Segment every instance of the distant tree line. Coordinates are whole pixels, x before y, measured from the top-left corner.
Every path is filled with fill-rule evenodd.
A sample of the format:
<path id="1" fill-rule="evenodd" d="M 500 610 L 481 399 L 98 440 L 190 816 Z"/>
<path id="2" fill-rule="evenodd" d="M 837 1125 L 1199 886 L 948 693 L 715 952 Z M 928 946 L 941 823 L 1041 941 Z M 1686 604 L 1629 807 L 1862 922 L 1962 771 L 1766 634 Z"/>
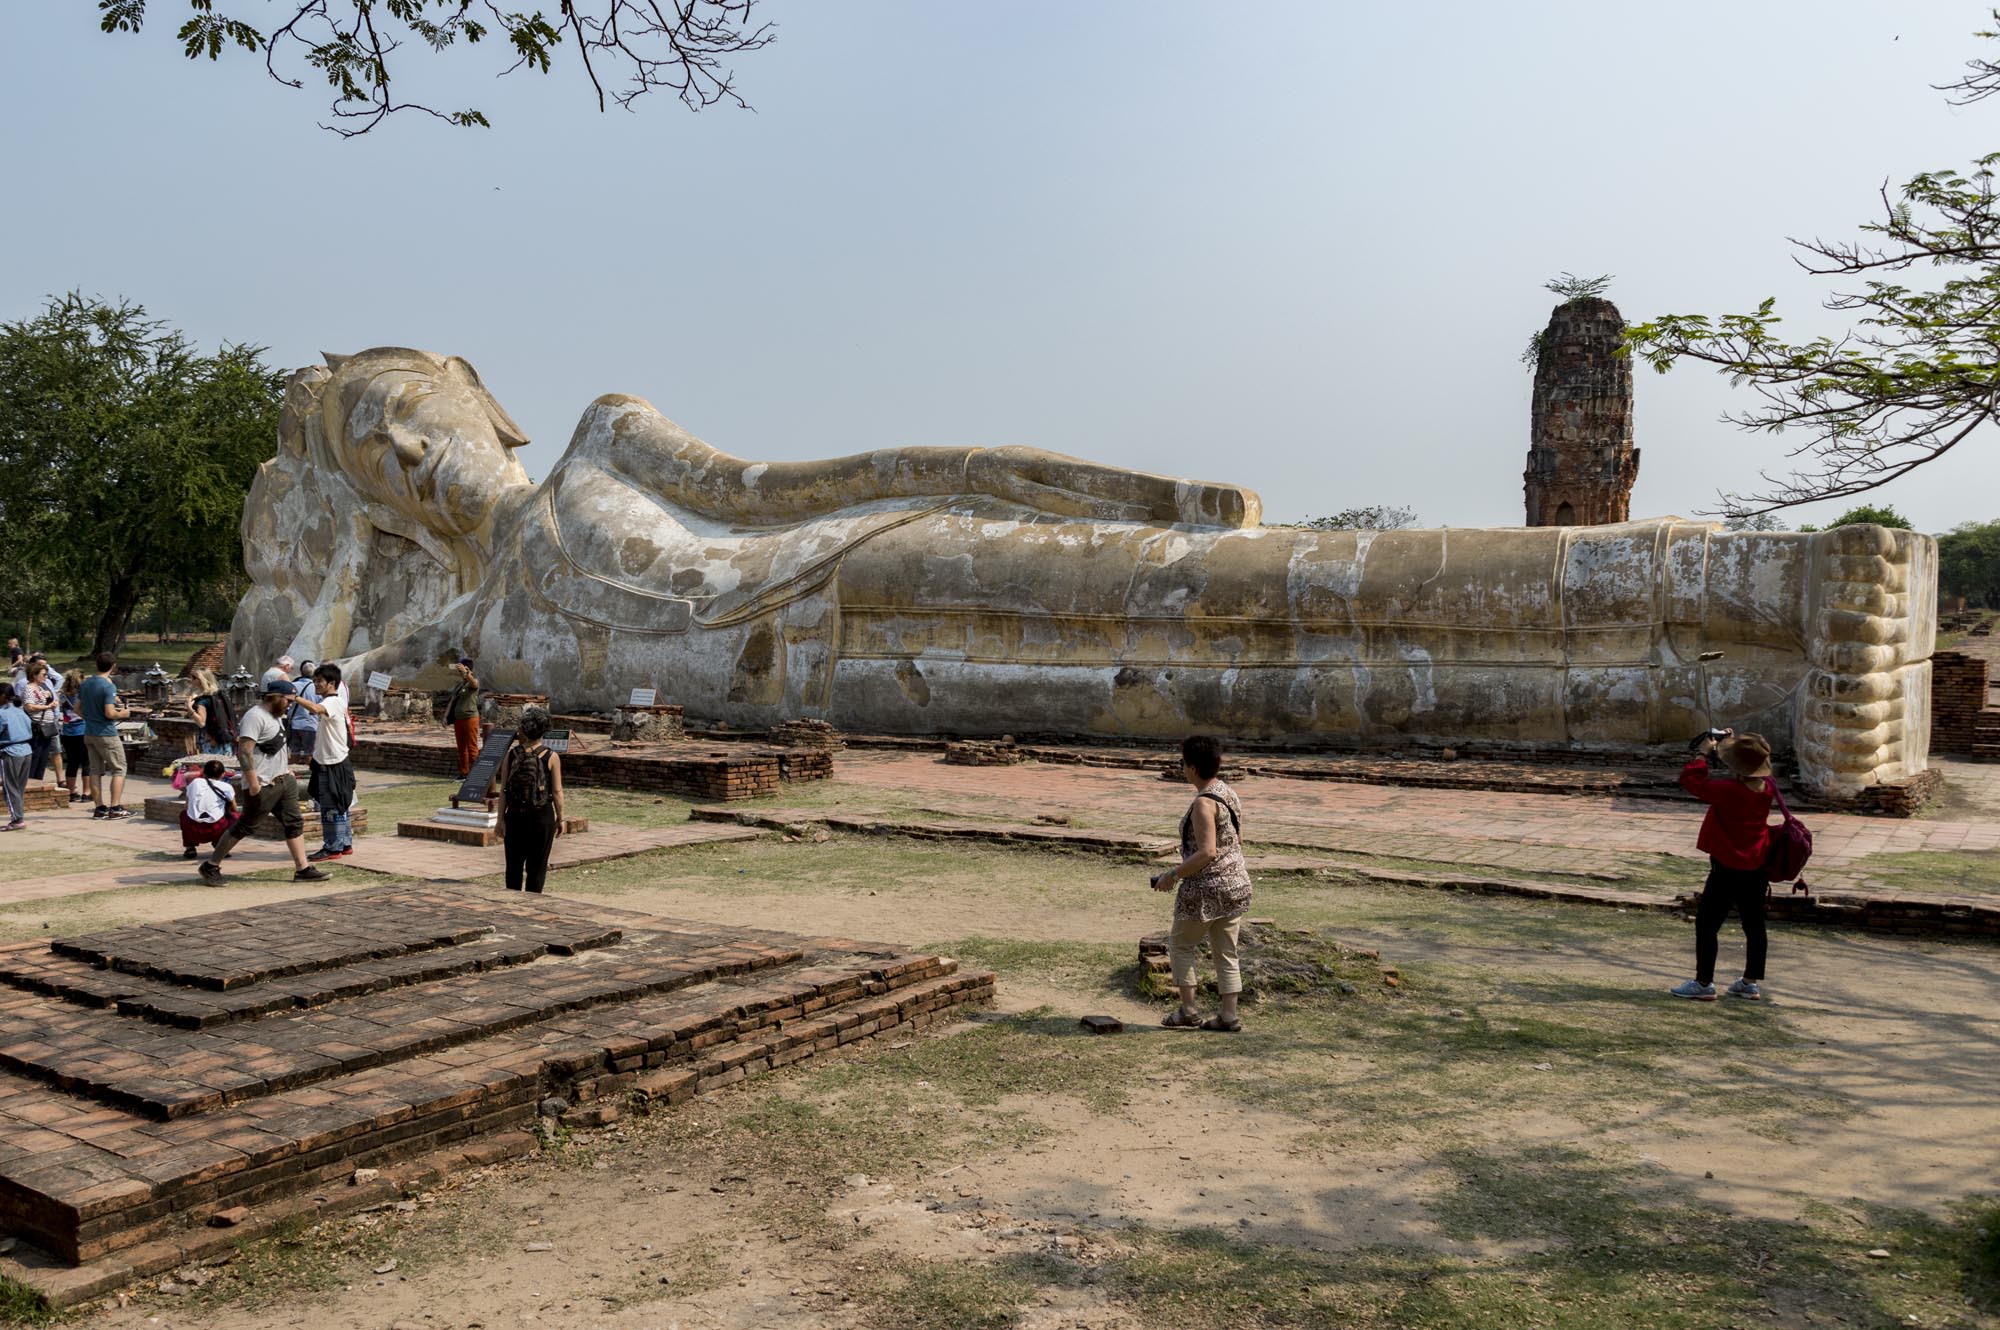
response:
<path id="1" fill-rule="evenodd" d="M 273 453 L 284 377 L 264 364 L 259 347 L 231 343 L 209 355 L 139 306 L 71 294 L 52 299 L 34 318 L 0 324 L 0 533 L 4 533 L 7 575 L 0 579 L 0 621 L 35 645 L 89 643 L 91 650 L 115 650 L 144 606 L 163 628 L 191 620 L 210 628 L 226 621 L 245 584 L 239 530 L 244 497 L 259 464 Z"/>

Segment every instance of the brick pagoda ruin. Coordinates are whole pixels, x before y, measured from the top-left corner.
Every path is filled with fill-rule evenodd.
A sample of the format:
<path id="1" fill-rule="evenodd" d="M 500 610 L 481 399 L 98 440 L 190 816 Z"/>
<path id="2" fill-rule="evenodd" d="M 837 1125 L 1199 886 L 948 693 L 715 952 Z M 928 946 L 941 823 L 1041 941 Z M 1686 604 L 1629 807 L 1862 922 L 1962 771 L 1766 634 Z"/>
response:
<path id="1" fill-rule="evenodd" d="M 1625 322 L 1614 304 L 1600 297 L 1581 297 L 1557 306 L 1540 338 L 1532 396 L 1531 441 L 1524 478 L 1527 526 L 1600 525 L 1627 522 L 1641 455 L 1633 443 L 1633 387 L 1630 357 L 1618 354 Z"/>

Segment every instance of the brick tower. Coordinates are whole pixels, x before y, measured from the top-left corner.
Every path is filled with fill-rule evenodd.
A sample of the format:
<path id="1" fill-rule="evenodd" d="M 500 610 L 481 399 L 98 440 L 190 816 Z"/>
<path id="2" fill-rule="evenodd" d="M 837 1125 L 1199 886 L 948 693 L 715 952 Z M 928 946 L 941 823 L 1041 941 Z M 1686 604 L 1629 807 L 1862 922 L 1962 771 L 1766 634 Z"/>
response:
<path id="1" fill-rule="evenodd" d="M 1531 444 L 1524 476 L 1527 526 L 1595 525 L 1629 520 L 1630 498 L 1639 467 L 1639 451 L 1633 445 L 1633 390 L 1630 358 L 1617 354 L 1624 325 L 1620 312 L 1609 300 L 1585 296 L 1556 306 L 1539 343 L 1532 399 Z"/>

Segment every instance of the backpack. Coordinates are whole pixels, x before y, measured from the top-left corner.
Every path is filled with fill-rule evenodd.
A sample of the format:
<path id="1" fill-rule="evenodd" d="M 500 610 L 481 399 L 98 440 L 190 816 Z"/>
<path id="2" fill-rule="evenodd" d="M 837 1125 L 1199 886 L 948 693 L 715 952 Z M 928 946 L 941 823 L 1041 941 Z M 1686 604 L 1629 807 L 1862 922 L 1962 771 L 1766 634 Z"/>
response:
<path id="1" fill-rule="evenodd" d="M 507 806 L 510 812 L 516 808 L 538 811 L 548 808 L 553 803 L 547 764 L 541 755 L 527 755 L 526 750 L 516 749 L 510 755 L 504 787 Z"/>
<path id="2" fill-rule="evenodd" d="M 228 702 L 220 690 L 206 697 L 207 704 L 202 729 L 211 742 L 233 746 L 237 737 L 235 719 Z"/>
<path id="3" fill-rule="evenodd" d="M 1772 883 L 1793 881 L 1799 878 L 1811 856 L 1813 837 L 1808 828 L 1791 813 L 1773 779 L 1770 786 L 1783 819 L 1782 825 L 1771 830 L 1763 867 L 1764 876 Z"/>

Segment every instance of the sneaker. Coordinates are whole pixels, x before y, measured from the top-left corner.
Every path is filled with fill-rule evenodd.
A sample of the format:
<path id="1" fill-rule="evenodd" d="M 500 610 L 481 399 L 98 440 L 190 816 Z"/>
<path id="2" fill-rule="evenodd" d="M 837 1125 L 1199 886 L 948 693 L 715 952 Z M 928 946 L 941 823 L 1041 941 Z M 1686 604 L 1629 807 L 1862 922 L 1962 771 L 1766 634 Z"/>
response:
<path id="1" fill-rule="evenodd" d="M 105 815 L 108 820 L 119 820 L 128 818 L 132 816 L 131 811 L 121 806 L 108 809 Z"/>
<path id="2" fill-rule="evenodd" d="M 1739 979 L 1728 987 L 1727 992 L 1729 996 L 1750 1000 L 1760 1000 L 1762 996 L 1759 984 L 1745 979 Z"/>
<path id="3" fill-rule="evenodd" d="M 293 880 L 297 882 L 316 882 L 330 880 L 330 875 L 309 863 L 307 867 L 296 871 Z"/>
<path id="4" fill-rule="evenodd" d="M 338 852 L 341 858 L 350 856 L 354 853 L 354 849 L 351 845 Z"/>
<path id="5" fill-rule="evenodd" d="M 1717 1000 L 1718 993 L 1712 983 L 1705 984 L 1694 980 L 1690 980 L 1668 991 L 1671 995 L 1682 998 L 1705 1001 Z"/>
<path id="6" fill-rule="evenodd" d="M 82 794 L 71 792 L 68 797 L 69 803 L 73 805 L 90 801 L 90 797 Z"/>
<path id="7" fill-rule="evenodd" d="M 203 860 L 198 869 L 198 874 L 202 881 L 210 885 L 221 885 L 224 880 L 224 875 L 217 864 L 209 860 Z"/>
<path id="8" fill-rule="evenodd" d="M 184 860 L 193 860 L 199 857 L 199 852 L 196 847 L 190 846 L 185 848 L 182 856 Z"/>
<path id="9" fill-rule="evenodd" d="M 110 810 L 106 807 L 102 805 L 97 805 L 92 812 L 93 819 L 102 819 L 110 816 Z"/>
<path id="10" fill-rule="evenodd" d="M 23 830 L 26 825 L 25 821 L 11 822 L 0 828 L 0 831 L 5 831 L 9 832 Z"/>
<path id="11" fill-rule="evenodd" d="M 341 857 L 342 851 L 323 848 L 307 856 L 309 863 L 320 863 Z"/>

